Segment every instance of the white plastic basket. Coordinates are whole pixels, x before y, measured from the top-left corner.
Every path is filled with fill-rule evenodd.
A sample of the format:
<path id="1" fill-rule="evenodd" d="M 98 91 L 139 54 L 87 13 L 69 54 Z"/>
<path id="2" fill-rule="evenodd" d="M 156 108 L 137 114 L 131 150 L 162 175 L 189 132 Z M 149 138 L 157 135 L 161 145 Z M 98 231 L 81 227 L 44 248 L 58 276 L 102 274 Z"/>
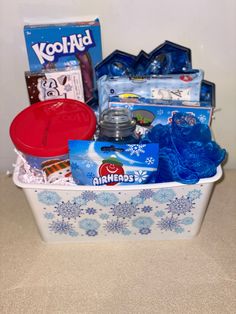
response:
<path id="1" fill-rule="evenodd" d="M 176 182 L 156 184 L 117 186 L 70 186 L 39 184 L 28 184 L 20 182 L 18 177 L 19 169 L 17 164 L 13 176 L 13 180 L 16 185 L 22 188 L 32 209 L 38 227 L 43 240 L 47 242 L 71 242 L 124 239 L 148 239 L 163 240 L 192 238 L 198 233 L 209 201 L 214 183 L 223 175 L 220 165 L 215 176 L 200 180 L 198 184 L 192 185 L 184 185 Z"/>

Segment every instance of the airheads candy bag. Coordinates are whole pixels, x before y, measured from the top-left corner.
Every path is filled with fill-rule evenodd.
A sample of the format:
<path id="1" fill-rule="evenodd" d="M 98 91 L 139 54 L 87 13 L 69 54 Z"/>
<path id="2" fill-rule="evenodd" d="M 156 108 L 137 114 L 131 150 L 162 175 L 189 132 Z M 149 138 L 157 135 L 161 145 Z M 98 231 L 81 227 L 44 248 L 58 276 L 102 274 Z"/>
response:
<path id="1" fill-rule="evenodd" d="M 77 140 L 69 140 L 69 152 L 72 175 L 76 184 L 97 186 L 104 185 L 113 186 L 118 185 L 154 183 L 157 172 L 158 164 L 159 145 L 155 143 L 147 144 L 117 144 L 109 142 L 105 142 Z"/>

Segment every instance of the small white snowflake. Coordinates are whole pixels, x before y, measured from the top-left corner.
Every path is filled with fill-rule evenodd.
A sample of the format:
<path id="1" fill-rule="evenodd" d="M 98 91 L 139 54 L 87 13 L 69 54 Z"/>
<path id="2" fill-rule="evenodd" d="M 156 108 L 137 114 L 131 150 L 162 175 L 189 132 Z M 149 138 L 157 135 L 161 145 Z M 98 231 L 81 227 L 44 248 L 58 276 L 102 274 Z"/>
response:
<path id="1" fill-rule="evenodd" d="M 205 123 L 207 119 L 205 115 L 201 114 L 202 115 L 198 115 L 200 116 L 198 117 L 200 122 L 203 123 Z"/>
<path id="2" fill-rule="evenodd" d="M 128 152 L 130 152 L 130 156 L 134 155 L 139 156 L 140 156 L 141 153 L 145 153 L 144 147 L 145 149 L 146 145 L 144 144 L 128 144 L 128 148 L 125 150 Z"/>
<path id="3" fill-rule="evenodd" d="M 156 160 L 152 157 L 147 157 L 145 161 L 145 163 L 149 165 L 153 165 L 155 161 Z"/>
<path id="4" fill-rule="evenodd" d="M 134 172 L 135 180 L 136 182 L 141 183 L 146 180 L 148 176 L 146 171 L 139 170 Z"/>

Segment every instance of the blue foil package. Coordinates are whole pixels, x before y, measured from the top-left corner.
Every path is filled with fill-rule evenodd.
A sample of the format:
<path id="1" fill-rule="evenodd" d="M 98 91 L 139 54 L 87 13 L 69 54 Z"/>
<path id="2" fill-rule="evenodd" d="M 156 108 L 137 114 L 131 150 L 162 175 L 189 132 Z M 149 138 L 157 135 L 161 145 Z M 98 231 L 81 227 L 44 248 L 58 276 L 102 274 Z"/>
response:
<path id="1" fill-rule="evenodd" d="M 159 150 L 159 145 L 155 143 L 147 144 L 116 144 L 109 142 L 70 140 L 69 143 L 69 153 L 71 169 L 73 178 L 76 184 L 83 185 L 90 185 L 97 186 L 104 185 L 111 186 L 118 185 L 137 184 L 154 183 L 156 179 L 157 174 Z"/>

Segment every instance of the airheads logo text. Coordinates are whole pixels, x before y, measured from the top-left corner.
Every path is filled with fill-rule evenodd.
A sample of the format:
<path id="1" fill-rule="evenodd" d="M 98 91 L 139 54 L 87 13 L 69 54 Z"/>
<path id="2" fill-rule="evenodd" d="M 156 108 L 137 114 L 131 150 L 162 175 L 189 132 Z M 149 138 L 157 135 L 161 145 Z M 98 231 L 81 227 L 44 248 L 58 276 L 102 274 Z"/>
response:
<path id="1" fill-rule="evenodd" d="M 108 158 L 103 160 L 98 170 L 99 174 L 99 176 L 93 178 L 93 185 L 97 186 L 98 185 L 104 185 L 102 184 L 110 185 L 114 185 L 121 182 L 129 183 L 133 183 L 135 180 L 134 181 L 134 176 L 132 175 L 125 174 L 124 170 L 123 165 L 116 157 L 117 156 L 112 156 Z"/>
<path id="2" fill-rule="evenodd" d="M 51 43 L 43 42 L 35 44 L 32 47 L 39 60 L 40 64 L 44 64 L 46 62 L 53 62 L 56 58 L 58 55 L 62 55 L 73 54 L 77 52 L 83 52 L 89 49 L 89 47 L 93 46 L 95 45 L 93 39 L 92 34 L 90 30 L 85 30 L 85 34 L 74 34 L 69 36 L 65 36 L 61 38 L 61 42 L 57 41 L 58 42 Z"/>
<path id="3" fill-rule="evenodd" d="M 126 183 L 134 183 L 135 181 L 134 175 L 122 174 L 107 174 L 106 176 L 96 177 L 93 178 L 93 185 L 95 186 L 107 184 L 105 185 L 112 185 L 123 182 Z"/>

